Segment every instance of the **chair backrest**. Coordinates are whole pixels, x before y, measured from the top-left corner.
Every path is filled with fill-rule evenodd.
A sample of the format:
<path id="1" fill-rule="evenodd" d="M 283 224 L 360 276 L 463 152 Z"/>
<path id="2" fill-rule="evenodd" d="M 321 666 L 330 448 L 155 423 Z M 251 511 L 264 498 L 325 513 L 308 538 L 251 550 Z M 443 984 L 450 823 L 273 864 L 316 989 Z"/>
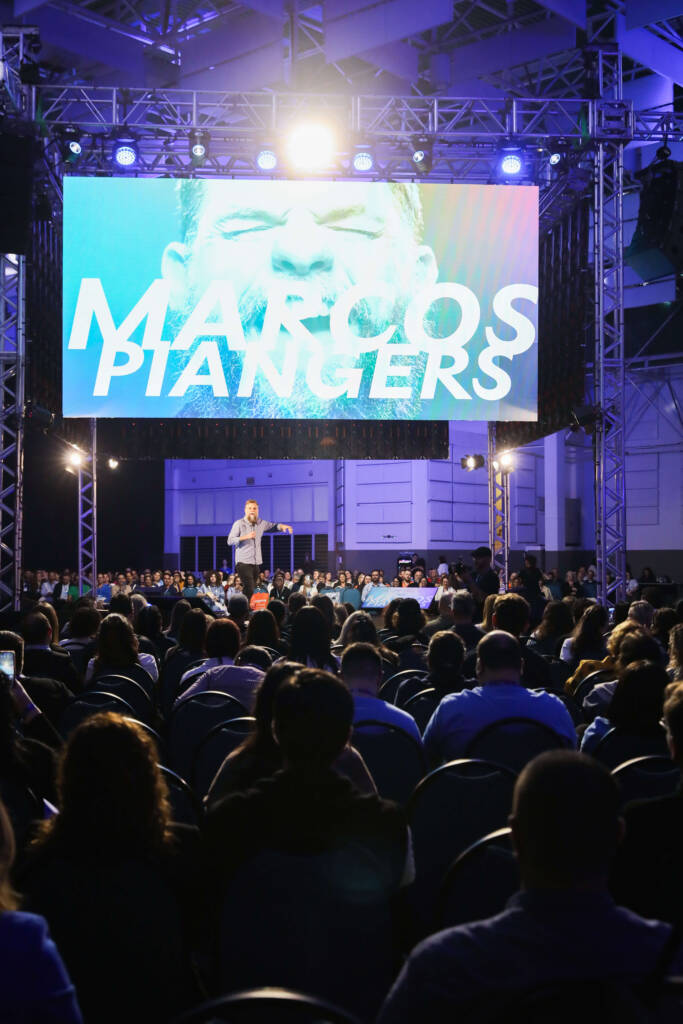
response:
<path id="1" fill-rule="evenodd" d="M 667 795 L 674 792 L 680 783 L 681 775 L 680 768 L 668 757 L 656 756 L 635 757 L 618 766 L 611 773 L 619 785 L 623 805 L 633 800 Z"/>
<path id="2" fill-rule="evenodd" d="M 557 691 L 561 691 L 565 683 L 572 673 L 571 665 L 567 662 L 555 657 L 544 655 L 543 658 L 547 664 L 550 672 L 550 676 L 553 689 Z"/>
<path id="3" fill-rule="evenodd" d="M 270 1024 L 360 1024 L 359 1020 L 344 1009 L 313 997 L 285 989 L 270 987 L 244 991 L 222 997 L 203 1004 L 177 1018 L 173 1024 L 210 1024 L 215 1021 L 225 1021 L 231 1024 L 262 1024 L 266 1021 Z"/>
<path id="4" fill-rule="evenodd" d="M 407 702 L 417 694 L 428 688 L 428 675 L 422 671 L 416 674 L 407 676 L 400 684 L 396 693 L 393 703 L 399 708 L 406 709 Z"/>
<path id="5" fill-rule="evenodd" d="M 574 699 L 579 706 L 583 706 L 583 701 L 597 684 L 614 680 L 616 677 L 616 673 L 614 669 L 610 670 L 602 669 L 591 673 L 582 680 L 575 689 L 573 693 Z"/>
<path id="6" fill-rule="evenodd" d="M 203 659 L 187 669 L 183 674 L 176 687 L 174 696 L 174 700 L 188 690 L 192 685 L 206 670 L 205 666 L 208 659 Z"/>
<path id="7" fill-rule="evenodd" d="M 280 985 L 340 1004 L 365 1019 L 373 1019 L 394 973 L 391 898 L 385 865 L 378 863 L 377 852 L 357 842 L 316 853 L 292 853 L 265 849 L 243 865 L 231 879 L 225 891 L 221 920 L 219 947 L 219 981 L 222 991 L 267 984 Z M 359 956 L 359 944 L 372 949 L 372 956 Z"/>
<path id="8" fill-rule="evenodd" d="M 111 711 L 132 718 L 136 717 L 134 710 L 126 700 L 118 694 L 96 690 L 90 690 L 83 693 L 66 707 L 59 722 L 59 733 L 65 740 L 75 728 L 84 720 L 99 712 Z"/>
<path id="9" fill-rule="evenodd" d="M 422 935 L 434 929 L 436 923 L 437 899 L 440 885 L 449 867 L 458 855 L 480 838 L 505 825 L 510 811 L 516 774 L 505 765 L 480 760 L 458 759 L 441 766 L 428 774 L 417 786 L 409 801 L 407 811 L 412 833 L 416 875 L 415 882 L 407 893 Z"/>
<path id="10" fill-rule="evenodd" d="M 604 734 L 591 752 L 594 757 L 611 769 L 616 767 L 636 758 L 650 756 L 660 756 L 668 758 L 669 753 L 664 730 L 660 728 L 657 732 L 646 734 L 634 734 L 617 727 L 613 727 Z"/>
<path id="11" fill-rule="evenodd" d="M 203 815 L 202 805 L 191 786 L 179 775 L 167 767 L 160 764 L 159 767 L 169 790 L 169 798 L 173 815 L 173 820 L 179 823 L 196 826 L 200 825 Z"/>
<path id="12" fill-rule="evenodd" d="M 383 683 L 378 692 L 378 696 L 389 703 L 394 703 L 399 686 L 406 680 L 410 678 L 426 678 L 429 673 L 425 670 L 419 670 L 407 669 L 395 673 L 388 677 Z"/>
<path id="13" fill-rule="evenodd" d="M 222 692 L 209 690 L 199 692 L 182 700 L 172 711 L 168 725 L 168 745 L 170 765 L 184 778 L 192 778 L 195 752 L 206 735 L 217 725 L 230 720 L 248 715 L 247 709 L 235 698 Z"/>
<path id="14" fill-rule="evenodd" d="M 192 776 L 193 788 L 200 798 L 204 797 L 208 792 L 215 776 L 227 756 L 235 750 L 254 729 L 256 720 L 252 717 L 245 716 L 220 723 L 212 728 L 205 736 L 195 751 Z"/>
<path id="15" fill-rule="evenodd" d="M 126 716 L 127 720 L 133 722 L 143 730 L 154 742 L 156 749 L 158 762 L 165 765 L 168 761 L 165 742 L 158 732 L 148 724 L 132 717 Z"/>
<path id="16" fill-rule="evenodd" d="M 511 830 L 505 826 L 489 834 L 474 843 L 459 855 L 446 873 L 439 896 L 440 921 L 438 926 L 445 928 L 494 916 L 503 910 L 508 899 L 519 887 L 519 873 L 511 842 Z"/>
<path id="17" fill-rule="evenodd" d="M 154 723 L 155 717 L 154 708 L 150 697 L 141 684 L 128 677 L 113 674 L 98 677 L 95 684 L 97 689 L 117 695 L 127 702 L 133 710 L 133 717 L 150 724 Z M 86 690 L 82 696 L 86 696 Z"/>
<path id="18" fill-rule="evenodd" d="M 283 657 L 282 651 L 278 651 L 274 648 L 264 645 L 260 645 L 270 656 L 273 663 Z"/>
<path id="19" fill-rule="evenodd" d="M 179 648 L 164 662 L 159 689 L 159 701 L 162 713 L 166 718 L 170 715 L 176 696 L 181 677 L 190 669 L 205 663 L 208 659 L 204 657 L 198 658 L 191 655 L 188 651 Z"/>
<path id="20" fill-rule="evenodd" d="M 490 724 L 478 732 L 467 745 L 465 756 L 469 758 L 478 758 L 504 764 L 518 772 L 537 755 L 548 750 L 569 747 L 568 741 L 551 728 L 531 718 L 519 717 L 512 717 L 499 720 Z"/>
<path id="21" fill-rule="evenodd" d="M 426 772 L 426 762 L 422 746 L 414 737 L 399 727 L 374 720 L 364 720 L 354 723 L 353 732 L 353 745 L 362 756 L 375 782 L 380 796 L 402 803 L 406 803 L 415 787 Z"/>
<path id="22" fill-rule="evenodd" d="M 33 823 L 40 820 L 43 816 L 43 803 L 26 783 L 5 775 L 0 778 L 0 797 L 6 808 L 13 828 L 18 856 L 22 853 L 25 845 L 30 837 Z"/>
<path id="23" fill-rule="evenodd" d="M 434 688 L 428 688 L 420 691 L 409 698 L 403 707 L 415 720 L 421 734 L 424 734 L 426 728 L 433 714 L 440 702 L 439 696 Z"/>

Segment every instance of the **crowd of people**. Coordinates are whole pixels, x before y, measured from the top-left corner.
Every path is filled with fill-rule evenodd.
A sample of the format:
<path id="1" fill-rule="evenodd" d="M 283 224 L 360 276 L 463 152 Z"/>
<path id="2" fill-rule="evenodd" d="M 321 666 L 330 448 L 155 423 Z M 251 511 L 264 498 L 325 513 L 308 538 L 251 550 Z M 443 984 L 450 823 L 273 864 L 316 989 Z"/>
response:
<path id="1" fill-rule="evenodd" d="M 368 573 L 261 573 L 263 607 L 252 608 L 233 573 L 125 572 L 99 575 L 97 593 L 79 595 L 72 573 L 26 573 L 23 610 L 13 629 L 0 630 L 0 650 L 13 654 L 14 670 L 0 676 L 0 990 L 0 1020 L 65 1022 L 166 1021 L 211 997 L 262 985 L 279 985 L 326 999 L 363 1022 L 435 1022 L 500 1011 L 508 1021 L 517 1002 L 540 988 L 602 983 L 626 1022 L 624 997 L 646 1007 L 662 988 L 654 983 L 683 969 L 678 926 L 683 914 L 683 808 L 679 791 L 624 806 L 612 769 L 645 752 L 670 766 L 683 765 L 683 602 L 668 606 L 643 583 L 612 615 L 591 596 L 540 572 L 532 555 L 503 594 L 487 548 L 478 548 L 471 565 L 414 565 L 388 581 L 378 569 Z M 438 843 L 452 850 L 460 819 L 488 813 L 474 786 L 469 807 L 443 808 L 436 833 L 426 833 L 418 799 L 438 773 L 485 759 L 510 789 L 506 810 L 470 841 L 509 825 L 518 888 L 481 918 L 447 924 L 424 895 Z M 407 590 L 374 615 L 348 596 L 387 584 Z M 408 588 L 438 586 L 435 605 L 426 615 Z M 495 889 L 499 865 L 494 859 L 472 891 Z M 409 788 L 396 794 L 411 765 L 416 766 Z"/>

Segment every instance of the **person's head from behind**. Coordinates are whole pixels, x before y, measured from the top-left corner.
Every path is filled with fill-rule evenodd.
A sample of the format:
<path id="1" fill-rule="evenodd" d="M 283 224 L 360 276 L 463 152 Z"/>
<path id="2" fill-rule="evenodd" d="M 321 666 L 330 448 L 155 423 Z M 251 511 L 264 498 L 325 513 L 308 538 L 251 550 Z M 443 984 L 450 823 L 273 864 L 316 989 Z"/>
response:
<path id="1" fill-rule="evenodd" d="M 365 690 L 371 695 L 376 695 L 382 680 L 382 663 L 381 656 L 376 646 L 366 642 L 354 642 L 344 649 L 341 662 L 341 674 L 344 682 L 351 691 L 358 690 Z"/>
<path id="2" fill-rule="evenodd" d="M 493 629 L 493 613 L 496 601 L 498 600 L 498 594 L 493 593 L 486 596 L 483 606 L 481 627 L 484 631 L 486 633 Z"/>
<path id="3" fill-rule="evenodd" d="M 522 666 L 522 650 L 517 637 L 499 629 L 494 629 L 483 637 L 477 645 L 476 676 L 479 683 L 484 684 L 491 682 L 506 682 L 515 683 L 520 681 Z"/>
<path id="4" fill-rule="evenodd" d="M 275 617 L 270 608 L 254 611 L 249 622 L 246 638 L 246 644 L 275 648 L 279 641 L 279 630 Z"/>
<path id="5" fill-rule="evenodd" d="M 137 633 L 150 639 L 155 639 L 159 637 L 161 633 L 163 622 L 160 609 L 155 605 L 149 604 L 141 609 L 136 618 Z"/>
<path id="6" fill-rule="evenodd" d="M 267 608 L 271 613 L 275 620 L 279 632 L 286 618 L 287 611 L 285 603 L 279 599 L 273 598 L 268 603 Z"/>
<path id="7" fill-rule="evenodd" d="M 458 679 L 461 674 L 466 651 L 464 642 L 460 636 L 451 630 L 443 630 L 435 633 L 430 640 L 427 657 L 427 661 L 430 674 L 445 685 Z"/>
<path id="8" fill-rule="evenodd" d="M 554 600 L 547 603 L 543 610 L 541 622 L 536 632 L 537 638 L 551 637 L 564 638 L 571 633 L 574 625 L 571 610 L 567 604 L 560 600 Z"/>
<path id="9" fill-rule="evenodd" d="M 205 649 L 207 626 L 207 619 L 205 613 L 199 608 L 191 609 L 183 616 L 178 637 L 179 646 L 185 650 L 194 653 L 203 653 Z"/>
<path id="10" fill-rule="evenodd" d="M 11 876 L 16 850 L 14 833 L 9 815 L 4 804 L 0 798 L 0 917 L 3 913 L 17 910 L 19 906 L 19 896 L 13 891 Z"/>
<path id="11" fill-rule="evenodd" d="M 378 646 L 378 640 L 377 629 L 370 615 L 363 611 L 353 611 L 342 625 L 340 636 L 340 643 L 347 648 L 350 644 L 362 642 Z"/>
<path id="12" fill-rule="evenodd" d="M 549 889 L 604 888 L 610 861 L 616 850 L 623 831 L 623 823 L 619 816 L 620 799 L 617 785 L 606 767 L 588 756 L 572 751 L 551 751 L 538 756 L 524 768 L 515 785 L 512 810 L 509 822 L 524 888 Z"/>
<path id="13" fill-rule="evenodd" d="M 93 606 L 81 606 L 75 610 L 70 620 L 70 632 L 72 639 L 86 639 L 94 637 L 97 633 L 100 625 L 101 619 L 99 612 Z"/>
<path id="14" fill-rule="evenodd" d="M 322 770 L 332 765 L 350 739 L 354 708 L 351 694 L 344 684 L 330 673 L 314 669 L 305 669 L 284 682 L 276 692 L 273 710 L 273 732 L 286 765 L 293 769 L 309 771 Z"/>
<path id="15" fill-rule="evenodd" d="M 683 674 L 683 623 L 679 623 L 670 630 L 669 637 L 669 663 L 668 667 L 677 679 Z"/>
<path id="16" fill-rule="evenodd" d="M 335 615 L 335 606 L 331 599 L 326 595 L 316 595 L 311 600 L 311 605 L 319 610 L 322 614 L 325 621 L 330 639 L 336 635 L 338 631 L 337 621 Z"/>
<path id="17" fill-rule="evenodd" d="M 308 605 L 308 597 L 301 590 L 297 590 L 289 596 L 287 604 L 288 614 L 292 622 L 301 610 Z"/>
<path id="18" fill-rule="evenodd" d="M 653 617 L 652 634 L 661 643 L 664 648 L 668 650 L 670 632 L 678 624 L 678 618 L 674 609 L 669 607 L 664 607 L 656 610 Z"/>
<path id="19" fill-rule="evenodd" d="M 231 619 L 221 618 L 212 621 L 206 630 L 205 645 L 206 652 L 209 658 L 229 658 L 234 660 L 239 650 L 241 639 L 239 628 Z"/>
<path id="20" fill-rule="evenodd" d="M 493 605 L 492 624 L 494 630 L 501 630 L 515 637 L 521 636 L 528 628 L 530 617 L 530 607 L 525 598 L 518 594 L 510 593 L 497 597 Z"/>
<path id="21" fill-rule="evenodd" d="M 330 643 L 329 628 L 321 610 L 314 606 L 306 606 L 299 610 L 292 621 L 290 640 L 290 659 L 306 666 L 309 661 L 320 668 L 329 667 L 332 663 L 332 658 L 330 652 Z"/>
<path id="22" fill-rule="evenodd" d="M 619 678 L 609 706 L 608 717 L 612 725 L 631 733 L 640 734 L 659 732 L 665 691 L 670 679 L 662 664 L 644 660 L 632 662 L 624 669 Z"/>
<path id="23" fill-rule="evenodd" d="M 666 687 L 663 709 L 663 722 L 665 727 L 667 740 L 672 759 L 683 769 L 683 682 L 673 682 Z"/>
<path id="24" fill-rule="evenodd" d="M 171 614 L 168 630 L 168 634 L 171 639 L 178 640 L 182 623 L 185 617 L 191 610 L 191 606 L 188 600 L 180 598 L 174 605 Z"/>
<path id="25" fill-rule="evenodd" d="M 236 593 L 231 596 L 228 603 L 228 614 L 240 627 L 244 625 L 249 615 L 249 602 L 246 596 L 240 593 Z"/>
<path id="26" fill-rule="evenodd" d="M 650 661 L 656 664 L 662 664 L 662 650 L 656 640 L 647 633 L 639 631 L 625 635 L 620 645 L 616 665 L 617 671 L 621 675 L 628 666 L 637 661 Z"/>
<path id="27" fill-rule="evenodd" d="M 119 614 L 128 618 L 131 618 L 133 614 L 133 603 L 130 595 L 119 593 L 112 596 L 109 606 L 110 612 Z"/>
<path id="28" fill-rule="evenodd" d="M 143 855 L 161 849 L 169 839 L 171 815 L 167 787 L 157 763 L 158 753 L 154 742 L 138 723 L 111 713 L 98 713 L 80 724 L 69 737 L 60 757 L 57 776 L 57 788 L 60 813 L 43 826 L 43 837 L 62 841 L 79 852 L 90 850 L 106 854 L 118 852 Z"/>
<path id="29" fill-rule="evenodd" d="M 33 612 L 24 619 L 21 624 L 21 634 L 26 645 L 43 646 L 49 645 L 52 640 L 52 627 L 47 617 L 40 612 Z"/>
<path id="30" fill-rule="evenodd" d="M 383 618 L 383 627 L 386 629 L 394 630 L 394 616 L 403 598 L 397 597 L 391 600 L 384 609 Z"/>
<path id="31" fill-rule="evenodd" d="M 96 659 L 99 664 L 115 666 L 130 666 L 137 661 L 139 645 L 131 623 L 127 618 L 117 613 L 110 613 L 101 621 L 96 643 Z"/>
<path id="32" fill-rule="evenodd" d="M 606 608 L 599 604 L 591 604 L 585 611 L 573 630 L 574 656 L 580 658 L 601 650 L 604 646 L 604 640 L 603 636 L 608 626 L 608 613 Z"/>
<path id="33" fill-rule="evenodd" d="M 464 590 L 459 590 L 451 595 L 451 610 L 455 624 L 472 624 L 475 612 L 475 604 L 473 599 L 469 592 Z"/>
<path id="34" fill-rule="evenodd" d="M 646 629 L 650 629 L 652 625 L 654 616 L 655 608 L 647 601 L 643 600 L 633 601 L 629 608 L 628 618 L 639 625 Z"/>
<path id="35" fill-rule="evenodd" d="M 405 598 L 400 601 L 394 615 L 393 623 L 398 636 L 405 636 L 416 635 L 422 631 L 426 622 L 424 615 L 417 600 L 413 598 Z"/>

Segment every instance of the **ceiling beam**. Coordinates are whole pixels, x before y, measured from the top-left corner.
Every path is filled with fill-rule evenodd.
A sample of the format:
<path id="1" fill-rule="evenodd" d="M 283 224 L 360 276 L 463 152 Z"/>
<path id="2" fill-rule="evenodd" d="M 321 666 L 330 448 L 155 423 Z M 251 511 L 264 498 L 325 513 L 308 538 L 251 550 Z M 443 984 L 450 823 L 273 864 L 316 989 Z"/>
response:
<path id="1" fill-rule="evenodd" d="M 190 39 L 182 46 L 180 77 L 185 84 L 194 86 L 191 80 L 194 75 L 215 69 L 230 69 L 230 85 L 223 83 L 223 74 L 213 87 L 221 89 L 233 88 L 241 91 L 261 86 L 281 78 L 283 51 L 283 25 L 275 19 L 253 11 L 245 11 L 224 21 L 220 25 L 214 24 L 212 30 Z M 239 81 L 239 74 L 245 74 L 244 82 Z M 275 64 L 269 66 L 267 62 L 274 60 Z"/>
<path id="2" fill-rule="evenodd" d="M 393 75 L 410 83 L 416 80 L 418 76 L 418 52 L 416 48 L 406 43 L 400 42 L 395 42 L 361 52 L 357 55 L 362 59 Z"/>
<path id="3" fill-rule="evenodd" d="M 139 42 L 123 34 L 81 19 L 77 19 L 71 14 L 50 6 L 45 6 L 35 12 L 31 21 L 38 25 L 43 43 L 56 47 L 65 51 L 130 73 L 143 85 L 145 76 L 144 46 Z"/>
<path id="4" fill-rule="evenodd" d="M 629 0 L 626 4 L 625 17 L 626 28 L 630 30 L 672 18 L 683 16 L 683 0 Z"/>
<path id="5" fill-rule="evenodd" d="M 585 29 L 587 24 L 586 0 L 538 0 L 541 6 L 565 19 L 581 29 Z"/>
<path id="6" fill-rule="evenodd" d="M 454 84 L 475 78 L 479 75 L 496 72 L 547 56 L 574 47 L 576 40 L 576 30 L 573 25 L 560 18 L 553 18 L 535 25 L 502 34 L 484 41 L 456 48 L 451 54 L 451 83 Z"/>
<path id="7" fill-rule="evenodd" d="M 617 15 L 617 39 L 624 54 L 660 75 L 670 78 L 679 85 L 683 85 L 683 51 L 660 38 L 644 28 L 627 29 L 624 15 Z"/>
<path id="8" fill-rule="evenodd" d="M 333 4 L 327 4 L 324 9 L 323 22 L 326 60 L 331 63 L 377 47 L 382 47 L 451 21 L 453 12 L 452 0 L 431 0 L 427 3 L 416 0 L 387 0 L 381 4 L 373 0 L 338 0 Z"/>

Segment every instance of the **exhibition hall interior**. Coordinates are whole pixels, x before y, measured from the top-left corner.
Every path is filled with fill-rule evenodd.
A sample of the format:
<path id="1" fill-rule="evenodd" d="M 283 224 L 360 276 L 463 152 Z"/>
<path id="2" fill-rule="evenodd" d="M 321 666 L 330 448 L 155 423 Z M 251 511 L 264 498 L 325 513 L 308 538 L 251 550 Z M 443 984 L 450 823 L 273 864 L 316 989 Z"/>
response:
<path id="1" fill-rule="evenodd" d="M 674 1024 L 683 1013 L 683 0 L 0 0 L 0 1024 L 576 1024 Z"/>

